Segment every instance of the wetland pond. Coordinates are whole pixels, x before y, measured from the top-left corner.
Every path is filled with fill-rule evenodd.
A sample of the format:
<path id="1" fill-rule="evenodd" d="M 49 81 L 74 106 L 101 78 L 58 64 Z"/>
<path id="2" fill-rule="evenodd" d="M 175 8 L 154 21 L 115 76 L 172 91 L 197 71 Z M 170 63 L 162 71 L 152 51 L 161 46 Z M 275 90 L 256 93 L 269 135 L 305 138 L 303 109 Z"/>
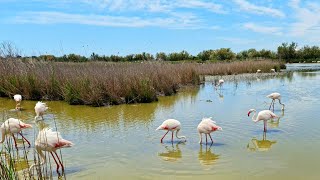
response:
<path id="1" fill-rule="evenodd" d="M 211 82 L 207 82 L 196 88 L 183 90 L 173 96 L 165 97 L 160 97 L 158 102 L 143 104 L 121 105 L 106 107 L 94 107 L 69 105 L 65 102 L 47 101 L 49 109 L 44 117 L 46 123 L 52 127 L 56 126 L 64 138 L 72 141 L 75 145 L 71 148 L 67 148 L 62 150 L 66 171 L 66 179 L 196 179 L 200 178 L 239 179 L 319 179 L 320 151 L 320 77 L 319 64 L 288 64 L 286 70 L 314 69 L 309 71 L 294 71 L 281 75 L 276 75 L 263 78 L 256 77 L 249 80 L 226 80 L 221 90 L 215 90 Z M 271 100 L 265 96 L 273 92 L 279 92 L 282 96 L 282 102 L 286 105 L 283 113 L 277 101 L 275 107 L 275 112 L 280 118 L 268 123 L 268 132 L 263 134 L 263 122 L 254 123 L 247 115 L 249 109 L 254 108 L 258 111 L 268 109 Z M 35 101 L 22 101 L 23 111 L 17 112 L 10 110 L 15 107 L 15 103 L 12 99 L 0 98 L 0 110 L 5 116 L 19 118 L 27 123 L 34 124 L 34 109 Z M 212 117 L 224 130 L 212 133 L 214 144 L 198 144 L 199 138 L 196 128 L 203 117 Z M 182 128 L 179 134 L 187 137 L 187 142 L 179 142 L 175 137 L 173 145 L 170 140 L 170 134 L 164 139 L 164 143 L 160 144 L 160 139 L 166 131 L 154 131 L 165 120 L 173 117 L 181 122 Z M 26 137 L 32 141 L 34 147 L 34 129 L 28 129 L 23 131 Z M 33 157 L 31 149 L 28 156 Z"/>

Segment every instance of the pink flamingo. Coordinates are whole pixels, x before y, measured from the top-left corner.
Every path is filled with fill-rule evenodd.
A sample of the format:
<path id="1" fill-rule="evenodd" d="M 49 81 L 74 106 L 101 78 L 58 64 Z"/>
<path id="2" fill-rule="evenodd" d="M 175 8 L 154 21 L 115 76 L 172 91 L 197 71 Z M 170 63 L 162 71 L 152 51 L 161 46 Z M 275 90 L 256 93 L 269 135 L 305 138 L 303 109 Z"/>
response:
<path id="1" fill-rule="evenodd" d="M 267 130 L 267 121 L 274 118 L 278 118 L 278 116 L 271 111 L 269 110 L 263 110 L 259 112 L 257 116 L 256 115 L 256 110 L 254 109 L 250 109 L 248 113 L 248 118 L 250 115 L 250 113 L 254 112 L 254 114 L 252 118 L 253 122 L 255 122 L 255 123 L 259 121 L 264 121 L 264 132 L 268 131 Z"/>
<path id="2" fill-rule="evenodd" d="M 181 128 L 181 124 L 178 120 L 172 119 L 168 119 L 164 121 L 156 130 L 167 130 L 166 134 L 164 134 L 164 135 L 161 139 L 161 143 L 162 143 L 164 138 L 170 130 L 172 133 L 171 143 L 172 141 L 173 143 L 173 135 L 175 130 L 176 132 L 176 136 L 178 139 L 182 139 L 186 140 L 186 137 L 184 136 L 178 136 L 178 132 L 179 132 Z"/>
<path id="3" fill-rule="evenodd" d="M 35 121 L 37 121 L 37 118 L 41 116 L 42 117 L 42 121 L 43 119 L 44 121 L 43 116 L 45 112 L 48 108 L 46 104 L 47 103 L 44 103 L 40 101 L 39 100 L 36 104 L 34 109 L 35 109 L 36 116 L 35 117 Z"/>
<path id="4" fill-rule="evenodd" d="M 53 131 L 49 128 L 45 128 L 40 131 L 39 132 L 37 138 L 35 142 L 35 148 L 38 153 L 42 159 L 40 165 L 43 165 L 46 161 L 46 157 L 42 151 L 46 151 L 50 153 L 54 160 L 57 166 L 57 170 L 56 168 L 57 173 L 59 173 L 58 171 L 60 166 L 59 166 L 60 163 L 62 170 L 63 171 L 64 171 L 64 167 L 59 157 L 56 152 L 57 149 L 71 147 L 73 146 L 73 143 L 69 141 L 62 138 L 59 132 Z M 29 172 L 31 172 L 32 168 L 38 164 L 34 164 L 30 167 Z M 56 160 L 57 157 L 58 161 Z M 56 155 L 56 159 L 55 156 L 54 155 Z M 59 164 L 58 163 L 59 160 Z"/>
<path id="5" fill-rule="evenodd" d="M 284 106 L 286 106 L 282 103 L 281 102 L 281 97 L 280 93 L 279 93 L 276 92 L 272 93 L 266 96 L 267 97 L 272 99 L 272 101 L 270 105 L 269 110 L 271 109 L 271 106 L 273 106 L 273 112 L 274 110 L 274 103 L 277 98 L 278 100 L 280 102 L 278 103 L 282 105 L 282 109 L 280 110 L 284 110 Z"/>
<path id="6" fill-rule="evenodd" d="M 17 119 L 13 118 L 9 118 L 2 124 L 0 128 L 2 135 L 2 141 L 1 139 L 0 143 L 3 143 L 6 135 L 12 135 L 12 136 L 14 140 L 15 146 L 17 149 L 17 145 L 16 140 L 14 136 L 14 133 L 17 133 L 21 135 L 23 139 L 24 140 L 28 143 L 29 147 L 31 146 L 29 141 L 24 137 L 22 133 L 21 134 L 22 129 L 29 128 L 33 127 L 31 126 L 33 125 L 27 124 Z"/>
<path id="7" fill-rule="evenodd" d="M 214 123 L 217 123 L 211 119 L 211 117 L 209 118 L 203 118 L 201 122 L 199 124 L 197 128 L 197 129 L 199 133 L 200 139 L 199 143 L 201 144 L 202 142 L 202 134 L 203 132 L 206 136 L 206 145 L 207 143 L 207 136 L 208 134 L 213 144 L 213 141 L 210 133 L 211 133 L 218 130 L 222 130 L 223 129 L 219 126 L 218 126 Z"/>
<path id="8" fill-rule="evenodd" d="M 16 103 L 16 107 L 15 108 L 16 110 L 20 110 L 21 108 L 20 104 L 21 106 L 22 96 L 19 94 L 17 94 L 13 96 L 14 99 Z"/>

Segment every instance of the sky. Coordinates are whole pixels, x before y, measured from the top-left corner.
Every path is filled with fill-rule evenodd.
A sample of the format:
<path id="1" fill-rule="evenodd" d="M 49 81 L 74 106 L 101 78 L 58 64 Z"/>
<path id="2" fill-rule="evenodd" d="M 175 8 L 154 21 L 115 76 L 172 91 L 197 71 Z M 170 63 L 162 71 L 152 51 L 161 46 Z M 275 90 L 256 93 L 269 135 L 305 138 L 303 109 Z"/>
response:
<path id="1" fill-rule="evenodd" d="M 185 50 L 194 55 L 204 50 L 223 48 L 231 48 L 235 53 L 250 48 L 276 50 L 279 45 L 284 42 L 297 42 L 299 47 L 306 45 L 319 45 L 320 39 L 320 1 L 316 0 L 263 0 L 259 1 L 249 0 L 58 0 L 0 0 L 0 42 L 11 42 L 20 50 L 22 55 L 26 56 L 46 54 L 60 55 L 73 53 L 88 56 L 93 52 L 102 55 L 118 54 L 123 55 L 146 52 L 153 54 L 160 52 L 170 53 Z"/>

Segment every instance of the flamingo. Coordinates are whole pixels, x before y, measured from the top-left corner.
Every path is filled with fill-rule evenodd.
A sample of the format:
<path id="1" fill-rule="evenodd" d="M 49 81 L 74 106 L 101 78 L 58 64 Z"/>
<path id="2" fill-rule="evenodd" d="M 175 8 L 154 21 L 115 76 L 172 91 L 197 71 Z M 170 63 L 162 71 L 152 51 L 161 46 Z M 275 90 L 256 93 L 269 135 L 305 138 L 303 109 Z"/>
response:
<path id="1" fill-rule="evenodd" d="M 267 97 L 272 99 L 272 101 L 270 105 L 269 110 L 271 109 L 271 106 L 273 106 L 273 112 L 274 110 L 274 103 L 277 98 L 279 102 L 279 104 L 283 105 L 282 106 L 281 110 L 284 110 L 284 106 L 286 106 L 282 103 L 281 102 L 281 94 L 276 92 L 275 92 L 273 93 L 272 93 L 266 96 Z"/>
<path id="2" fill-rule="evenodd" d="M 1 143 L 3 143 L 6 135 L 12 135 L 12 136 L 14 140 L 15 146 L 17 149 L 17 145 L 16 140 L 14 136 L 14 133 L 17 133 L 21 135 L 23 139 L 24 140 L 28 143 L 29 147 L 31 146 L 29 141 L 24 137 L 22 133 L 21 134 L 22 129 L 29 128 L 33 127 L 31 126 L 33 125 L 27 124 L 17 119 L 13 118 L 9 118 L 1 125 L 0 129 L 2 134 L 2 138 L 0 142 Z"/>
<path id="3" fill-rule="evenodd" d="M 35 121 L 37 121 L 37 118 L 41 116 L 42 118 L 42 120 L 44 120 L 43 117 L 44 113 L 48 108 L 46 104 L 47 103 L 44 103 L 40 101 L 39 100 L 36 104 L 34 109 L 35 109 L 36 116 L 35 117 Z"/>
<path id="4" fill-rule="evenodd" d="M 21 108 L 20 104 L 21 106 L 22 96 L 19 94 L 17 94 L 13 96 L 14 99 L 16 103 L 16 107 L 15 108 L 16 110 L 20 110 Z"/>
<path id="5" fill-rule="evenodd" d="M 207 136 L 208 134 L 213 144 L 213 142 L 212 138 L 210 134 L 210 133 L 218 130 L 222 130 L 223 129 L 215 124 L 215 121 L 212 120 L 211 117 L 209 118 L 203 118 L 201 122 L 199 124 L 197 128 L 197 129 L 199 133 L 200 139 L 199 143 L 201 144 L 202 142 L 202 134 L 203 132 L 206 136 L 206 144 L 208 143 L 207 140 Z"/>
<path id="6" fill-rule="evenodd" d="M 178 139 L 182 139 L 186 140 L 186 137 L 184 136 L 178 136 L 178 132 L 179 132 L 181 128 L 181 124 L 178 120 L 172 119 L 168 119 L 164 121 L 156 130 L 167 130 L 167 131 L 161 139 L 161 143 L 162 143 L 164 138 L 170 130 L 172 133 L 171 143 L 172 141 L 173 143 L 173 136 L 175 130 L 176 132 L 176 136 Z"/>
<path id="7" fill-rule="evenodd" d="M 259 68 L 256 73 L 260 73 L 261 71 Z"/>
<path id="8" fill-rule="evenodd" d="M 70 141 L 66 140 L 62 138 L 59 132 L 53 131 L 49 128 L 47 127 L 39 131 L 37 138 L 35 142 L 35 148 L 41 159 L 39 166 L 43 165 L 46 161 L 46 157 L 43 152 L 44 151 L 49 152 L 53 158 L 57 166 L 56 170 L 59 175 L 58 169 L 59 170 L 61 164 L 62 171 L 64 172 L 64 167 L 59 157 L 56 152 L 57 149 L 72 147 L 74 144 Z M 31 170 L 38 164 L 33 164 L 29 169 L 30 174 L 31 174 Z M 55 157 L 56 156 L 58 160 L 58 163 Z"/>
<path id="9" fill-rule="evenodd" d="M 276 73 L 276 70 L 275 69 L 271 69 L 270 70 L 272 73 Z"/>
<path id="10" fill-rule="evenodd" d="M 216 88 L 219 86 L 221 89 L 222 85 L 223 87 L 224 81 L 225 80 L 221 79 L 218 81 L 218 85 L 217 83 Z"/>
<path id="11" fill-rule="evenodd" d="M 269 110 L 263 110 L 259 112 L 257 116 L 256 115 L 256 110 L 254 109 L 250 109 L 248 113 L 248 118 L 250 115 L 250 113 L 254 112 L 254 114 L 252 118 L 253 122 L 255 122 L 255 123 L 259 121 L 264 121 L 264 132 L 266 132 L 267 128 L 267 121 L 274 118 L 278 118 L 278 116 L 271 111 Z"/>

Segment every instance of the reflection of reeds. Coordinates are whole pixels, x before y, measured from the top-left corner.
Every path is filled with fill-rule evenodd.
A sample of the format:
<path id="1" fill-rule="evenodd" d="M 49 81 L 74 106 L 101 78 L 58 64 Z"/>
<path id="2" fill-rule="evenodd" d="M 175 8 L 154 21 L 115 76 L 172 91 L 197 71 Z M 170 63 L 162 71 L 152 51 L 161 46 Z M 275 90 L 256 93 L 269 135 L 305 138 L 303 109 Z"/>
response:
<path id="1" fill-rule="evenodd" d="M 210 63 L 206 64 L 190 63 L 182 63 L 174 64 L 165 62 L 133 63 L 116 63 L 94 62 L 83 63 L 57 62 L 26 61 L 18 60 L 10 61 L 2 59 L 0 62 L 0 96 L 11 96 L 17 93 L 22 94 L 25 99 L 40 100 L 38 99 L 64 100 L 72 104 L 85 104 L 95 106 L 101 106 L 111 104 L 131 103 L 142 102 L 151 102 L 157 100 L 157 95 L 169 95 L 175 93 L 180 86 L 190 84 L 200 84 L 200 75 L 233 74 L 246 73 L 255 72 L 257 68 L 269 72 L 271 68 L 277 69 L 281 68 L 279 62 L 267 61 L 249 61 L 226 63 Z"/>

